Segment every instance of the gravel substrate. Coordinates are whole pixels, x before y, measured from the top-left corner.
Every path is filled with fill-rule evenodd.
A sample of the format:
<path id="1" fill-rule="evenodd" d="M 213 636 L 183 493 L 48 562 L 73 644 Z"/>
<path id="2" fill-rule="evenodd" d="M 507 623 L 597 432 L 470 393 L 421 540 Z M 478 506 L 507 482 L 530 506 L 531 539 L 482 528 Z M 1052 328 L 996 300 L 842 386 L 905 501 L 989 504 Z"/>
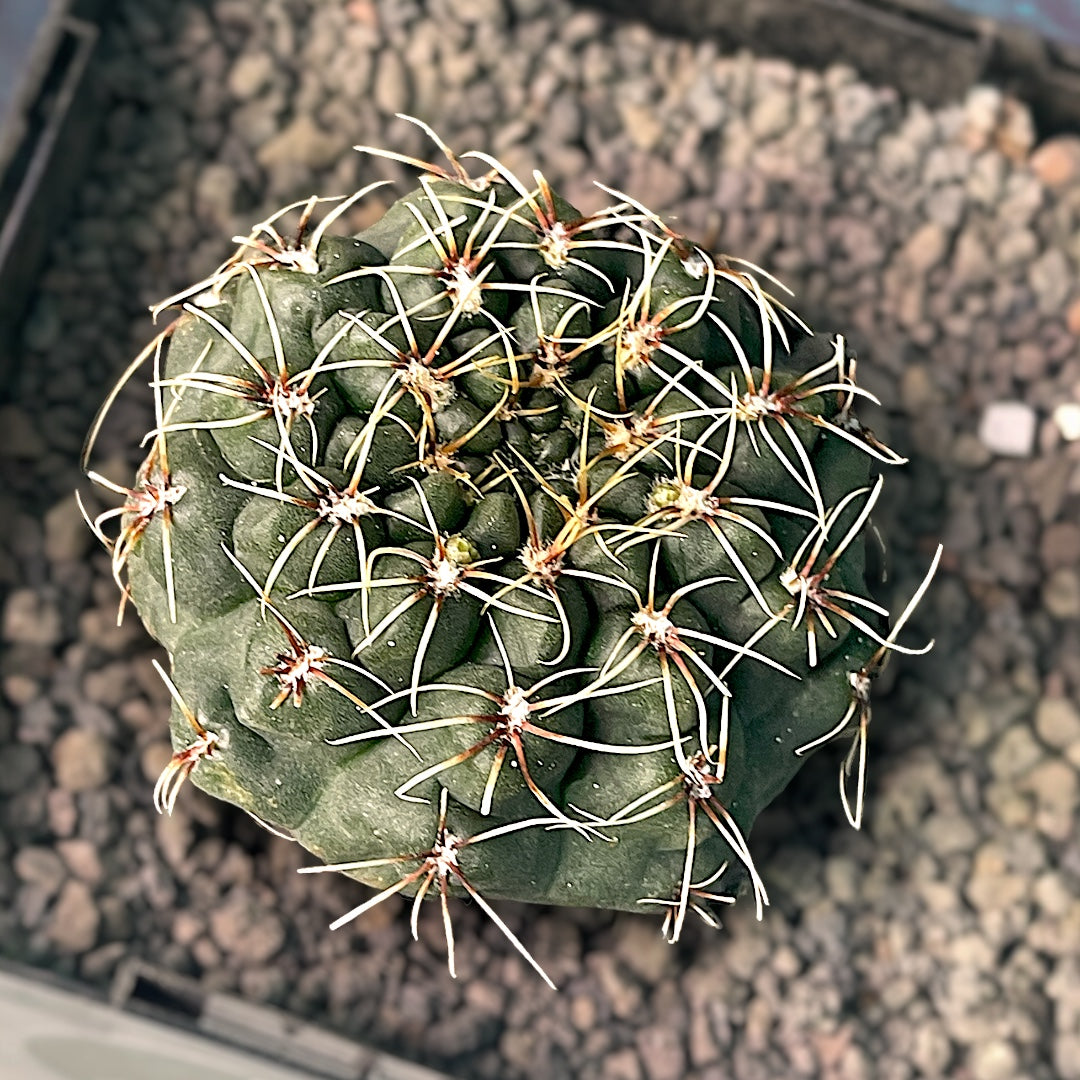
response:
<path id="1" fill-rule="evenodd" d="M 117 4 L 95 79 L 112 106 L 77 206 L 58 234 L 0 409 L 0 585 L 4 587 L 0 767 L 0 952 L 104 985 L 123 959 L 136 956 L 468 1078 L 601 1077 L 605 1080 L 774 1080 L 778 1077 L 1078 1080 L 1080 1070 L 1080 394 L 1080 139 L 1061 137 L 1036 149 L 1027 111 L 988 87 L 937 111 L 908 103 L 836 66 L 822 73 L 670 39 L 550 0 L 356 0 L 328 5 L 302 0 L 127 1 Z M 534 164 L 586 211 L 608 200 L 586 182 L 594 176 L 679 216 L 679 225 L 784 277 L 812 322 L 846 331 L 861 352 L 860 380 L 885 402 L 863 418 L 912 463 L 891 472 L 880 510 L 897 597 L 907 597 L 941 539 L 947 550 L 936 584 L 910 626 L 910 640 L 937 639 L 929 657 L 890 664 L 875 698 L 867 816 L 860 834 L 845 825 L 836 788 L 837 749 L 821 752 L 757 826 L 750 845 L 773 902 L 759 925 L 748 902 L 732 909 L 720 934 L 689 923 L 679 947 L 665 946 L 654 918 L 502 905 L 504 917 L 562 989 L 550 994 L 476 908 L 456 903 L 459 980 L 447 976 L 436 910 L 426 912 L 421 943 L 409 939 L 406 904 L 393 900 L 336 934 L 326 925 L 364 895 L 357 884 L 295 874 L 304 853 L 188 787 L 170 819 L 153 814 L 151 785 L 168 756 L 165 691 L 149 662 L 156 652 L 132 616 L 116 628 L 116 589 L 73 500 L 80 443 L 104 390 L 151 335 L 147 305 L 207 274 L 231 250 L 227 239 L 288 200 L 408 173 L 347 149 L 359 141 L 430 156 L 423 135 L 393 113 L 418 114 L 456 147 L 487 149 L 526 174 Z M 117 480 L 132 475 L 126 450 L 151 425 L 123 399 L 100 446 L 99 469 Z M 353 217 L 357 228 L 381 209 L 371 201 Z M 91 510 L 107 505 L 84 485 Z"/>

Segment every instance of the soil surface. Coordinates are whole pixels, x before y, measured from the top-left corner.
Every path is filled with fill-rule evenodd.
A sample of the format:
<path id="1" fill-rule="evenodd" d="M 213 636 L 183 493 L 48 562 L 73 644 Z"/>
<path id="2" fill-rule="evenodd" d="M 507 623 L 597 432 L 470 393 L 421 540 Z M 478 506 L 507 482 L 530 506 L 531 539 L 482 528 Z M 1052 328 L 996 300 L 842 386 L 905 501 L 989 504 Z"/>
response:
<path id="1" fill-rule="evenodd" d="M 4 588 L 0 748 L 0 952 L 102 986 L 125 958 L 138 957 L 466 1078 L 602 1077 L 606 1080 L 774 1080 L 778 1077 L 1078 1080 L 1080 1073 L 1080 316 L 1080 138 L 1063 136 L 1037 147 L 1026 107 L 987 86 L 934 110 L 862 82 L 846 67 L 816 70 L 664 37 L 555 0 L 353 0 L 335 5 L 289 0 L 126 1 L 116 4 L 95 77 L 111 109 L 74 212 L 58 230 L 0 410 L 0 584 Z M 562 989 L 551 994 L 475 906 L 455 904 L 459 979 L 448 978 L 436 906 L 424 912 L 420 943 L 410 940 L 407 903 L 393 899 L 337 933 L 327 925 L 366 894 L 355 882 L 295 874 L 305 854 L 188 786 L 171 818 L 153 813 L 152 784 L 168 757 L 166 692 L 149 661 L 160 654 L 131 615 L 116 627 L 117 589 L 71 493 L 79 485 L 92 515 L 112 503 L 79 478 L 79 449 L 98 402 L 152 333 L 148 305 L 208 274 L 231 250 L 229 238 L 296 197 L 346 193 L 381 175 L 407 183 L 409 172 L 349 150 L 360 142 L 427 157 L 434 151 L 398 111 L 422 116 L 455 148 L 489 150 L 524 175 L 538 168 L 585 212 L 608 201 L 591 178 L 620 188 L 787 281 L 811 324 L 844 332 L 860 350 L 860 381 L 883 401 L 862 418 L 911 463 L 890 471 L 877 523 L 887 541 L 891 586 L 901 607 L 942 541 L 946 552 L 935 584 L 907 629 L 912 644 L 936 638 L 930 656 L 894 659 L 876 686 L 866 816 L 860 833 L 846 826 L 836 788 L 840 749 L 822 751 L 755 827 L 750 846 L 773 901 L 760 924 L 744 897 L 717 932 L 695 922 L 668 948 L 655 918 L 502 904 L 500 912 Z M 148 419 L 138 395 L 122 397 L 98 448 L 98 471 L 127 484 Z M 352 218 L 357 229 L 382 210 L 369 201 Z"/>

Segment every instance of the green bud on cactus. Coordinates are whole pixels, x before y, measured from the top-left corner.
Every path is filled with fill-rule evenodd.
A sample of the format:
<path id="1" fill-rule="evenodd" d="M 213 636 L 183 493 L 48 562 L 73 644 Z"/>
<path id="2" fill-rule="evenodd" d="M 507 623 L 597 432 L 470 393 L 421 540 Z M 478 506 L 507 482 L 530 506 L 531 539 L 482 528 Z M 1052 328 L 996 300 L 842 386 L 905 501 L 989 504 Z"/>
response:
<path id="1" fill-rule="evenodd" d="M 112 552 L 113 576 L 170 655 L 174 756 L 154 792 L 159 809 L 171 811 L 185 777 L 293 838 L 324 862 L 308 871 L 340 870 L 378 891 L 336 922 L 342 925 L 388 896 L 471 896 L 535 966 L 488 900 L 663 910 L 665 935 L 675 942 L 690 910 L 706 919 L 746 879 L 760 918 L 768 897 L 747 842 L 754 817 L 783 789 L 812 749 L 842 741 L 841 794 L 852 825 L 861 824 L 871 681 L 890 651 L 919 652 L 896 641 L 934 569 L 896 620 L 866 594 L 864 544 L 883 466 L 902 462 L 856 419 L 855 361 L 842 338 L 815 334 L 740 263 L 706 254 L 629 196 L 582 216 L 537 175 L 530 186 L 483 154 L 490 172 L 473 179 L 448 150 L 449 170 L 419 162 L 421 185 L 353 239 L 328 230 L 370 187 L 339 203 L 311 229 L 317 199 L 306 203 L 294 242 L 270 218 L 211 277 L 164 303 L 181 314 L 147 349 L 155 413 L 148 454 L 131 488 L 88 474 L 125 499 L 92 524 Z"/>

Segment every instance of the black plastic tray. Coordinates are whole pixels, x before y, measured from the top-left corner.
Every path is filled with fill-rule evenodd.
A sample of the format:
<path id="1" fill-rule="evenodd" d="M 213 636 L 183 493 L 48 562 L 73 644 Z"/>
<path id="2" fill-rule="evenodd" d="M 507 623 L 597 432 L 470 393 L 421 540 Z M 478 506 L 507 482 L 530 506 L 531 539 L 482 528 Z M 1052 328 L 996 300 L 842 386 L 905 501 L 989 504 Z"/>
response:
<path id="1" fill-rule="evenodd" d="M 18 65 L 5 64 L 0 113 L 0 230 L 0 371 L 6 370 L 15 329 L 32 294 L 37 275 L 55 228 L 55 223 L 79 177 L 78 163 L 85 161 L 100 111 L 92 93 L 87 92 L 85 76 L 99 34 L 95 24 L 72 14 L 66 4 L 54 2 L 47 5 L 28 3 L 23 9 L 26 18 L 18 23 L 20 38 L 5 40 L 5 55 L 23 49 Z M 65 161 L 64 169 L 52 167 L 59 156 Z M 23 40 L 33 32 L 33 41 Z"/>
<path id="2" fill-rule="evenodd" d="M 1044 39 L 1022 26 L 983 18 L 952 6 L 945 0 L 586 0 L 590 5 L 623 17 L 639 18 L 665 33 L 713 38 L 726 46 L 748 48 L 759 54 L 783 55 L 804 66 L 823 67 L 836 62 L 848 63 L 868 81 L 893 86 L 906 96 L 937 105 L 961 97 L 973 85 L 984 80 L 1009 91 L 1032 108 L 1039 136 L 1080 129 L 1080 46 Z"/>

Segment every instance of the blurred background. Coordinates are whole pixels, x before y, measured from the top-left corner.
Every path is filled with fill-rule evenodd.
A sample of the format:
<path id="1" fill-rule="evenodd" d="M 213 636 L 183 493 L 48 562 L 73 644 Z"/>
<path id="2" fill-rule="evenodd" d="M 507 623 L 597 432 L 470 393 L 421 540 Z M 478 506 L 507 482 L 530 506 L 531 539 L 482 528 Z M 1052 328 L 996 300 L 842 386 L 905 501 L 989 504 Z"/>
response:
<path id="1" fill-rule="evenodd" d="M 773 1080 L 778 1077 L 1078 1080 L 1080 1074 L 1080 10 L 1069 0 L 675 0 L 585 4 L 561 0 L 0 0 L 0 691 L 0 1078 L 262 1076 Z M 336 934 L 326 925 L 363 895 L 355 883 L 295 875 L 303 853 L 189 787 L 168 819 L 152 811 L 152 783 L 168 758 L 167 695 L 149 662 L 159 652 L 130 615 L 119 629 L 109 563 L 77 513 L 78 452 L 100 399 L 153 332 L 148 306 L 210 273 L 257 220 L 299 197 L 346 194 L 379 177 L 409 185 L 410 170 L 350 149 L 363 142 L 434 160 L 426 136 L 395 113 L 423 118 L 456 150 L 485 149 L 525 175 L 535 167 L 585 212 L 608 202 L 593 178 L 632 193 L 690 234 L 780 276 L 813 326 L 845 333 L 858 348 L 860 380 L 883 401 L 863 419 L 911 462 L 891 472 L 880 507 L 895 595 L 909 596 L 941 540 L 944 564 L 910 631 L 937 641 L 929 657 L 891 662 L 874 697 L 867 816 L 858 834 L 842 818 L 833 750 L 819 753 L 757 825 L 750 844 L 773 901 L 761 925 L 742 903 L 718 933 L 694 924 L 671 949 L 648 917 L 503 905 L 500 912 L 562 989 L 552 996 L 474 906 L 456 905 L 459 980 L 448 978 L 435 916 L 419 944 L 409 937 L 406 904 L 387 903 Z M 150 424 L 136 407 L 120 413 L 98 449 L 102 473 L 133 476 L 130 450 Z M 394 198 L 387 190 L 359 204 L 346 226 L 361 229 Z M 179 1038 L 125 1020 L 181 1025 Z M 266 1056 L 227 1058 L 229 1042 Z M 92 514 L 106 505 L 83 485 Z"/>

